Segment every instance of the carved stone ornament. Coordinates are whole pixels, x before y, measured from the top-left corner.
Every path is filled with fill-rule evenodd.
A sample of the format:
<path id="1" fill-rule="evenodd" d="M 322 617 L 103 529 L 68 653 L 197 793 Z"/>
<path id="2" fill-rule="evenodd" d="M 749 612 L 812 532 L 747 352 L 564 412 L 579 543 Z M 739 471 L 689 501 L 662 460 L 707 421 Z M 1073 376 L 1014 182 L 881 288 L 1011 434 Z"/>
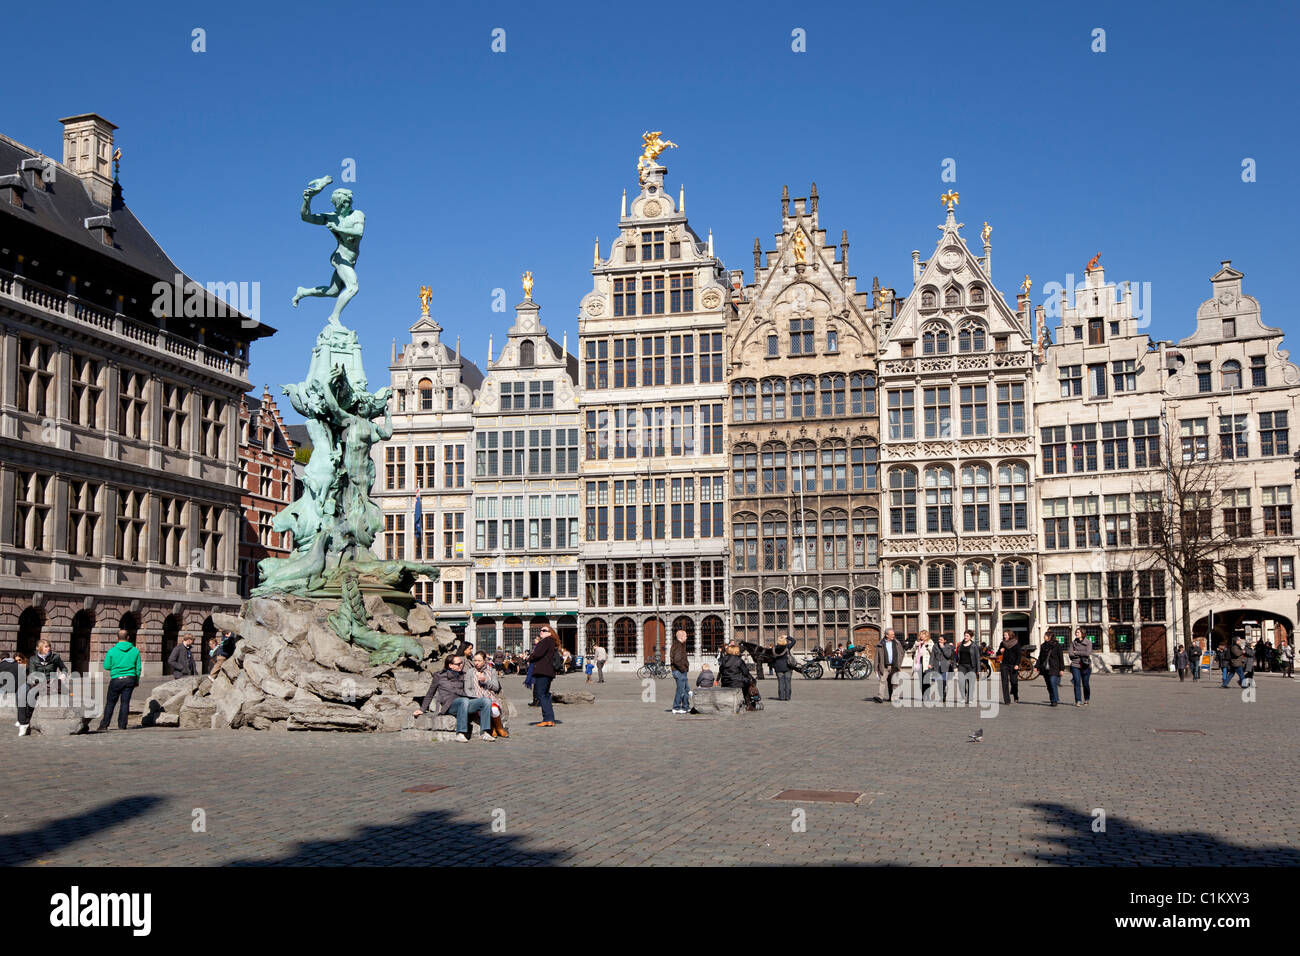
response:
<path id="1" fill-rule="evenodd" d="M 712 309 L 716 308 L 721 304 L 722 298 L 721 293 L 716 290 L 711 289 L 704 292 L 701 297 L 701 303 L 707 309 Z"/>

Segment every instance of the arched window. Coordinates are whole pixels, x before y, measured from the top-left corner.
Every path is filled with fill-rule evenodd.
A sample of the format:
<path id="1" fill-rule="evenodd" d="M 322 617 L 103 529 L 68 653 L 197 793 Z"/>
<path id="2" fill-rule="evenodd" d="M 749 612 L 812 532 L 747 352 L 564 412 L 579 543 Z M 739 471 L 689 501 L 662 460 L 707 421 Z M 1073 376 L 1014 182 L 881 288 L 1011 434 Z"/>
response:
<path id="1" fill-rule="evenodd" d="M 702 635 L 701 653 L 710 656 L 715 656 L 721 649 L 725 641 L 725 628 L 722 619 L 714 614 L 703 618 L 701 629 Z"/>
<path id="2" fill-rule="evenodd" d="M 950 332 L 944 327 L 936 324 L 928 326 L 923 330 L 922 339 L 922 354 L 927 356 L 938 355 L 946 355 L 950 353 Z"/>
<path id="3" fill-rule="evenodd" d="M 809 589 L 800 589 L 795 591 L 793 601 L 793 628 L 791 635 L 797 648 L 810 648 L 818 644 L 818 599 L 816 591 Z"/>
<path id="4" fill-rule="evenodd" d="M 954 532 L 953 515 L 953 497 L 954 479 L 952 469 L 945 467 L 931 467 L 926 470 L 924 475 L 926 514 L 926 533 L 948 534 Z"/>
<path id="5" fill-rule="evenodd" d="M 817 489 L 816 475 L 817 453 L 815 444 L 805 440 L 795 442 L 791 455 L 791 491 L 795 493 L 815 493 Z"/>
<path id="6" fill-rule="evenodd" d="M 793 419 L 812 418 L 816 416 L 815 379 L 810 376 L 793 378 L 790 382 L 790 417 Z"/>
<path id="7" fill-rule="evenodd" d="M 761 458 L 762 478 L 762 489 L 764 494 L 785 494 L 787 485 L 787 456 L 785 444 L 777 442 L 770 442 L 763 445 Z"/>
<path id="8" fill-rule="evenodd" d="M 816 513 L 812 511 L 796 511 L 793 520 L 793 540 L 791 562 L 791 568 L 794 573 L 804 573 L 816 570 L 818 566 L 817 527 L 818 523 Z"/>
<path id="9" fill-rule="evenodd" d="M 958 336 L 959 344 L 959 352 L 964 353 L 982 352 L 986 350 L 986 332 L 982 324 L 972 321 L 967 321 L 961 325 Z"/>
<path id="10" fill-rule="evenodd" d="M 825 637 L 828 644 L 836 645 L 849 642 L 850 634 L 849 592 L 840 588 L 831 588 L 822 593 L 822 620 Z"/>
<path id="11" fill-rule="evenodd" d="M 842 570 L 848 568 L 848 515 L 844 510 L 833 509 L 823 513 L 821 523 L 821 540 L 822 566 L 823 570 Z"/>
<path id="12" fill-rule="evenodd" d="M 876 588 L 856 588 L 853 594 L 853 616 L 855 621 L 860 621 L 866 618 L 878 620 L 881 607 L 881 591 Z"/>
<path id="13" fill-rule="evenodd" d="M 621 656 L 635 656 L 637 648 L 637 630 L 635 622 L 630 617 L 622 617 L 615 622 L 614 641 L 614 654 Z M 589 639 L 592 632 L 592 624 L 599 624 L 599 638 L 595 643 L 602 643 L 606 639 L 606 625 L 604 619 L 596 619 L 589 623 L 588 628 Z"/>
<path id="14" fill-rule="evenodd" d="M 592 618 L 587 621 L 585 633 L 586 637 L 586 647 L 590 653 L 597 646 L 608 647 L 608 635 L 605 620 L 598 618 Z"/>
<path id="15" fill-rule="evenodd" d="M 986 532 L 991 530 L 990 515 L 990 496 L 991 472 L 987 466 L 980 464 L 962 466 L 961 472 L 963 515 L 963 532 Z"/>
<path id="16" fill-rule="evenodd" d="M 758 571 L 758 517 L 752 513 L 739 513 L 733 519 L 733 536 L 732 549 L 734 557 L 734 567 L 737 572 Z"/>
<path id="17" fill-rule="evenodd" d="M 421 411 L 428 411 L 433 410 L 434 393 L 432 381 L 428 378 L 422 378 L 418 384 L 419 400 L 420 402 L 419 407 Z"/>
<path id="18" fill-rule="evenodd" d="M 821 417 L 843 416 L 846 412 L 846 380 L 844 375 L 840 374 L 822 375 L 820 380 L 821 394 Z"/>
<path id="19" fill-rule="evenodd" d="M 926 309 L 931 309 L 936 307 L 937 303 L 936 294 L 934 290 L 930 289 L 924 289 L 921 294 L 921 308 Z"/>
<path id="20" fill-rule="evenodd" d="M 733 599 L 733 609 L 734 617 L 733 636 L 738 641 L 757 642 L 759 637 L 759 598 L 757 593 L 752 591 L 737 591 Z"/>
<path id="21" fill-rule="evenodd" d="M 521 367 L 532 367 L 535 363 L 535 348 L 534 343 L 530 340 L 525 340 L 521 343 L 519 363 Z"/>
<path id="22" fill-rule="evenodd" d="M 942 635 L 952 642 L 956 628 L 956 566 L 947 562 L 933 562 L 926 566 L 926 592 L 927 626 L 934 636 Z"/>
<path id="23" fill-rule="evenodd" d="M 985 295 L 983 287 L 979 285 L 972 285 L 969 290 L 969 296 L 970 304 L 975 305 L 983 305 L 985 300 Z"/>
<path id="24" fill-rule="evenodd" d="M 878 446 L 873 442 L 859 439 L 854 441 L 851 450 L 851 468 L 852 490 L 856 492 L 873 491 L 878 488 Z"/>
<path id="25" fill-rule="evenodd" d="M 944 291 L 944 305 L 948 308 L 959 306 L 961 298 L 959 289 L 955 286 L 951 286 Z"/>
<path id="26" fill-rule="evenodd" d="M 849 379 L 850 401 L 850 414 L 855 415 L 876 415 L 876 378 L 874 374 L 869 372 L 854 372 Z"/>
<path id="27" fill-rule="evenodd" d="M 1004 531 L 1028 530 L 1027 509 L 1027 493 L 1028 485 L 1027 468 L 1023 463 L 1013 462 L 1000 464 L 998 470 L 999 511 L 1000 515 L 999 528 Z"/>
<path id="28" fill-rule="evenodd" d="M 1001 569 L 1002 605 L 1003 609 L 1028 609 L 1030 605 L 1030 567 L 1028 562 L 1016 560 L 1002 562 Z"/>
<path id="29" fill-rule="evenodd" d="M 757 461 L 758 463 L 757 450 L 754 445 L 748 444 L 736 445 L 733 451 L 733 491 L 736 496 L 755 496 L 758 492 Z"/>
<path id="30" fill-rule="evenodd" d="M 752 380 L 735 381 L 732 386 L 732 422 L 757 421 L 756 392 L 756 383 Z"/>
<path id="31" fill-rule="evenodd" d="M 675 643 L 678 631 L 685 631 L 687 636 L 686 643 L 687 654 L 695 654 L 695 627 L 694 620 L 688 616 L 683 615 L 674 619 L 672 627 L 672 639 Z"/>
<path id="32" fill-rule="evenodd" d="M 899 564 L 891 567 L 890 572 L 891 613 L 890 626 L 896 631 L 896 635 L 906 643 L 914 640 L 919 628 L 919 579 L 917 567 L 912 564 Z"/>
<path id="33" fill-rule="evenodd" d="M 786 419 L 786 384 L 784 379 L 764 379 L 761 384 L 761 396 L 762 400 L 761 415 L 763 421 L 780 420 Z"/>
<path id="34" fill-rule="evenodd" d="M 1242 368 L 1240 362 L 1233 360 L 1228 360 L 1223 363 L 1221 373 L 1223 390 L 1242 388 Z"/>
<path id="35" fill-rule="evenodd" d="M 890 533 L 896 535 L 917 533 L 916 505 L 917 475 L 915 470 L 908 468 L 892 468 L 889 473 L 890 499 Z"/>
<path id="36" fill-rule="evenodd" d="M 762 523 L 763 571 L 785 571 L 787 564 L 787 540 L 788 524 L 785 512 L 764 512 Z"/>
<path id="37" fill-rule="evenodd" d="M 879 533 L 879 520 L 878 513 L 875 509 L 857 508 L 853 513 L 852 531 L 853 535 L 853 568 L 875 567 L 878 563 Z"/>
<path id="38" fill-rule="evenodd" d="M 821 462 L 821 488 L 824 493 L 847 490 L 847 450 L 843 441 L 833 440 L 822 444 L 820 452 Z"/>
<path id="39" fill-rule="evenodd" d="M 788 632 L 789 622 L 789 594 L 783 590 L 768 590 L 763 593 L 762 602 L 762 631 L 764 642 L 773 641 L 779 634 Z"/>

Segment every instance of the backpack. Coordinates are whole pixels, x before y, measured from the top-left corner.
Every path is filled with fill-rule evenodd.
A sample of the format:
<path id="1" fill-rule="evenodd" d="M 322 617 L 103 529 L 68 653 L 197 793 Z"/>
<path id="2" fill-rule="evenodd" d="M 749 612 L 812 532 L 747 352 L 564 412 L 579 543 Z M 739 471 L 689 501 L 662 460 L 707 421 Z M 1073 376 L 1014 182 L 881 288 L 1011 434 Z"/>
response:
<path id="1" fill-rule="evenodd" d="M 553 668 L 557 674 L 563 672 L 564 668 L 564 657 L 562 652 L 558 647 L 552 652 L 551 663 Z"/>

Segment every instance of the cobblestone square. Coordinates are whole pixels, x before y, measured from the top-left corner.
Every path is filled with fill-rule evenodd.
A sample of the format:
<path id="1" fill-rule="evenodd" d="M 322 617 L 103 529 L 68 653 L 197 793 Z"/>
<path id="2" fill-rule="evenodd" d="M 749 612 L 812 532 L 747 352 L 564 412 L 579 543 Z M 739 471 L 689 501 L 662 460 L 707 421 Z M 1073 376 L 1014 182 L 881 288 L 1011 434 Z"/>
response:
<path id="1" fill-rule="evenodd" d="M 1300 860 L 1291 802 L 1300 769 L 1291 729 L 1300 691 L 1295 681 L 1261 674 L 1254 703 L 1212 679 L 1181 684 L 1171 675 L 1096 676 L 1091 708 L 1074 708 L 1067 678 L 1061 707 L 1050 709 L 1041 680 L 1022 687 L 1022 702 L 985 719 L 974 709 L 900 708 L 871 702 L 877 682 L 795 681 L 793 702 L 775 702 L 776 681 L 762 681 L 765 710 L 732 718 L 684 718 L 671 715 L 672 681 L 655 682 L 655 701 L 642 701 L 642 682 L 622 674 L 588 686 L 578 674 L 559 678 L 556 690 L 592 689 L 595 705 L 558 706 L 559 727 L 540 729 L 518 677 L 506 678 L 506 692 L 520 710 L 508 741 L 430 744 L 377 735 L 131 729 L 69 738 L 0 737 L 8 793 L 0 826 L 0 861 L 7 865 L 738 865 L 757 864 L 1036 865 L 1296 865 Z M 857 803 L 814 803 L 771 799 L 783 789 L 862 792 Z M 433 792 L 409 792 L 423 785 L 446 786 Z M 967 742 L 981 728 L 983 743 Z"/>

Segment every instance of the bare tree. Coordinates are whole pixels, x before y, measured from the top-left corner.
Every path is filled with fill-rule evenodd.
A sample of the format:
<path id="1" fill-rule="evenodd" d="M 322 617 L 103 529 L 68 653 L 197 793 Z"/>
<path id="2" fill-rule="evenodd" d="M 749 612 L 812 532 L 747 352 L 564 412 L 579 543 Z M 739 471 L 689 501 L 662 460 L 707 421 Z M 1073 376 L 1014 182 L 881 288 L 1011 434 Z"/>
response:
<path id="1" fill-rule="evenodd" d="M 1236 594 L 1252 591 L 1254 559 L 1262 547 L 1254 536 L 1250 510 L 1236 499 L 1235 492 L 1248 485 L 1247 464 L 1212 454 L 1210 435 L 1179 437 L 1171 427 L 1164 427 L 1160 441 L 1161 461 L 1139 487 L 1137 548 L 1133 551 L 1134 571 L 1161 571 L 1176 589 L 1180 599 L 1183 646 L 1192 646 L 1191 593 L 1200 591 Z M 1241 575 L 1238 562 L 1245 558 L 1251 571 Z"/>

